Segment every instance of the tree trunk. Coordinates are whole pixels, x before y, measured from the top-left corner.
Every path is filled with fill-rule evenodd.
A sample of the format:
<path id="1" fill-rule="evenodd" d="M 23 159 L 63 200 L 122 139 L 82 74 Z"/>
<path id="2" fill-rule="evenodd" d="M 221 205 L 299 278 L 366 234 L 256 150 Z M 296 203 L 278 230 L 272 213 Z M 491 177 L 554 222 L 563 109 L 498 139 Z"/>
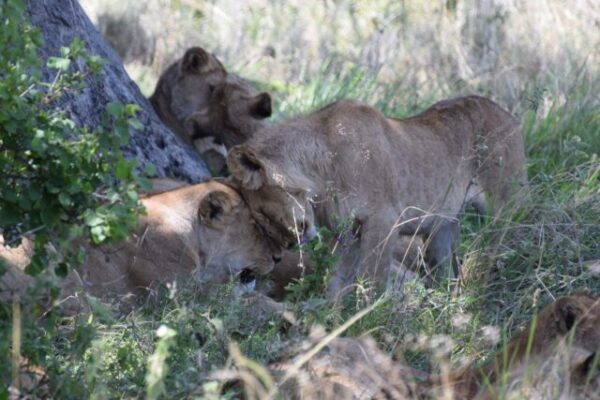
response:
<path id="1" fill-rule="evenodd" d="M 68 111 L 69 117 L 82 126 L 95 127 L 99 125 L 107 103 L 115 100 L 125 104 L 136 104 L 141 107 L 138 118 L 144 127 L 143 130 L 131 130 L 130 144 L 123 150 L 128 158 L 136 158 L 141 167 L 153 163 L 159 175 L 197 182 L 209 176 L 208 170 L 193 148 L 182 142 L 159 120 L 150 104 L 127 74 L 119 58 L 113 49 L 108 45 L 89 19 L 76 0 L 28 0 L 28 15 L 34 25 L 41 29 L 44 39 L 44 45 L 39 50 L 40 59 L 44 60 L 52 56 L 60 56 L 60 47 L 69 45 L 74 38 L 78 37 L 86 43 L 88 54 L 102 57 L 106 62 L 99 76 L 86 76 L 83 90 L 62 97 L 58 106 Z M 46 81 L 54 79 L 54 72 L 46 69 L 42 72 Z"/>

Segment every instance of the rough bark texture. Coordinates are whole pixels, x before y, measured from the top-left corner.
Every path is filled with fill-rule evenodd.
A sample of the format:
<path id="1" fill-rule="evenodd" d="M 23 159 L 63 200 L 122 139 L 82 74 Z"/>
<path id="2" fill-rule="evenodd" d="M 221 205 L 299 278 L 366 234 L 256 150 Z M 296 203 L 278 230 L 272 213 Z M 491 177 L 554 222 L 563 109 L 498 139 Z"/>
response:
<path id="1" fill-rule="evenodd" d="M 28 0 L 28 12 L 33 24 L 41 29 L 45 42 L 39 53 L 43 61 L 51 56 L 60 56 L 60 46 L 68 46 L 74 38 L 78 37 L 86 43 L 89 54 L 102 57 L 106 62 L 100 75 L 95 77 L 90 76 L 86 77 L 86 84 L 84 89 L 73 94 L 68 94 L 62 98 L 59 106 L 68 110 L 71 118 L 78 123 L 85 126 L 94 127 L 99 125 L 107 103 L 115 100 L 125 104 L 137 104 L 142 108 L 137 117 L 145 128 L 140 131 L 132 131 L 130 144 L 124 149 L 127 157 L 136 158 L 141 166 L 153 163 L 159 176 L 166 176 L 196 182 L 206 178 L 209 174 L 205 165 L 194 150 L 189 146 L 179 141 L 176 137 L 156 116 L 150 104 L 127 74 L 119 57 L 96 29 L 76 0 Z M 54 78 L 54 71 L 44 71 L 46 81 Z"/>

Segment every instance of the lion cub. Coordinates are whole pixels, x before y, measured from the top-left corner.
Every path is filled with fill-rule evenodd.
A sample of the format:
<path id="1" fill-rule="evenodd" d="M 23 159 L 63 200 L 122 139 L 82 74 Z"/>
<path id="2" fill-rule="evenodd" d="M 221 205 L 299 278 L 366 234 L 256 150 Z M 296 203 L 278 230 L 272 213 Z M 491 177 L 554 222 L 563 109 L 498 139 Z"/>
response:
<path id="1" fill-rule="evenodd" d="M 271 99 L 269 93 L 257 93 L 247 81 L 237 75 L 227 72 L 223 65 L 214 55 L 199 47 L 193 47 L 188 49 L 182 57 L 167 68 L 158 81 L 154 92 L 149 99 L 158 116 L 181 140 L 196 147 L 213 173 L 222 173 L 226 162 L 226 148 L 241 143 L 255 131 L 261 120 L 271 115 Z"/>
<path id="2" fill-rule="evenodd" d="M 369 106 L 352 101 L 338 101 L 310 114 L 267 125 L 251 137 L 247 143 L 233 148 L 228 155 L 228 166 L 257 220 L 270 235 L 284 246 L 315 234 L 315 224 L 333 228 L 335 219 L 353 216 L 360 229 L 359 237 L 349 246 L 333 276 L 329 286 L 330 296 L 334 296 L 362 275 L 382 284 L 387 279 L 394 251 L 398 244 L 393 235 L 419 235 L 428 243 L 425 256 L 430 266 L 441 266 L 445 276 L 456 247 L 459 230 L 458 218 L 466 203 L 481 203 L 485 192 L 495 212 L 507 206 L 515 194 L 521 193 L 528 187 L 523 139 L 517 120 L 491 100 L 476 95 L 439 102 L 415 117 L 403 119 L 388 118 Z"/>

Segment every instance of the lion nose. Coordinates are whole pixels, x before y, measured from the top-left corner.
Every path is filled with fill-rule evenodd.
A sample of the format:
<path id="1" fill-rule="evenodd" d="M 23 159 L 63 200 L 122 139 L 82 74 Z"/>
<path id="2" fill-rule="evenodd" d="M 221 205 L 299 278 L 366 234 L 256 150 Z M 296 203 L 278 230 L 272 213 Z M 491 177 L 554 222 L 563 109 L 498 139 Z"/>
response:
<path id="1" fill-rule="evenodd" d="M 276 264 L 280 262 L 281 262 L 282 258 L 281 256 L 273 255 L 272 258 L 273 262 Z"/>

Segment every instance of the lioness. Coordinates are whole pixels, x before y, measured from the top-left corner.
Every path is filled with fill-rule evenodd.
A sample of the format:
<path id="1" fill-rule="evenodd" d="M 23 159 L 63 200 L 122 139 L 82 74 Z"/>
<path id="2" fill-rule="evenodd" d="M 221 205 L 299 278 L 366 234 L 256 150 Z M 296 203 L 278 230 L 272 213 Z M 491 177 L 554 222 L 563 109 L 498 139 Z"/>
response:
<path id="1" fill-rule="evenodd" d="M 271 100 L 268 93 L 257 93 L 247 81 L 237 75 L 227 72 L 221 62 L 213 55 L 199 47 L 192 47 L 186 51 L 183 57 L 174 63 L 161 75 L 154 92 L 149 99 L 159 118 L 179 137 L 185 142 L 195 147 L 207 163 L 211 172 L 222 174 L 226 161 L 226 150 L 223 145 L 229 147 L 242 142 L 255 131 L 261 120 L 271 115 Z"/>
<path id="2" fill-rule="evenodd" d="M 185 122 L 190 115 L 205 107 L 215 86 L 225 80 L 228 74 L 221 62 L 213 55 L 198 46 L 187 49 L 184 56 L 169 66 L 159 79 L 154 92 L 149 99 L 155 111 L 161 120 L 178 136 L 185 142 L 192 145 L 193 141 L 184 126 Z"/>
<path id="3" fill-rule="evenodd" d="M 448 260 L 455 249 L 459 227 L 457 219 L 466 202 L 482 202 L 482 192 L 488 194 L 494 212 L 505 206 L 513 194 L 527 186 L 523 139 L 516 119 L 492 101 L 477 95 L 439 102 L 419 115 L 405 119 L 388 118 L 369 106 L 352 101 L 335 102 L 311 114 L 264 127 L 245 144 L 232 148 L 228 157 L 229 170 L 238 183 L 256 219 L 270 235 L 284 245 L 296 242 L 303 235 L 309 236 L 315 232 L 315 223 L 331 227 L 336 217 L 353 215 L 360 230 L 360 237 L 342 259 L 330 283 L 330 294 L 334 295 L 362 273 L 380 283 L 389 268 L 395 240 L 387 242 L 393 233 L 422 235 L 428 242 L 426 258 L 430 265 L 437 265 Z"/>
<path id="4" fill-rule="evenodd" d="M 272 246 L 261 233 L 251 217 L 249 209 L 236 191 L 226 185 L 213 181 L 182 187 L 146 196 L 141 200 L 148 214 L 140 217 L 139 224 L 131 239 L 121 243 L 99 246 L 85 245 L 87 260 L 82 268 L 73 272 L 63 283 L 63 296 L 69 297 L 82 288 L 88 293 L 100 298 L 114 296 L 145 295 L 155 284 L 193 277 L 202 282 L 224 282 L 239 273 L 264 275 L 271 271 L 275 261 L 280 259 L 279 251 Z M 0 281 L 0 292 L 10 290 L 5 281 Z M 125 307 L 132 305 L 129 301 L 124 303 Z"/>
<path id="5" fill-rule="evenodd" d="M 439 388 L 445 381 L 450 385 L 456 399 L 487 398 L 497 398 L 500 392 L 512 388 L 529 373 L 530 380 L 543 379 L 535 370 L 545 370 L 560 367 L 559 374 L 567 374 L 571 391 L 600 390 L 598 375 L 597 353 L 600 348 L 600 298 L 595 298 L 583 293 L 577 293 L 570 296 L 560 298 L 545 308 L 518 334 L 488 362 L 479 367 L 469 366 L 453 373 L 448 377 L 432 377 L 428 384 Z M 587 387 L 591 384 L 597 384 L 595 388 Z"/>

